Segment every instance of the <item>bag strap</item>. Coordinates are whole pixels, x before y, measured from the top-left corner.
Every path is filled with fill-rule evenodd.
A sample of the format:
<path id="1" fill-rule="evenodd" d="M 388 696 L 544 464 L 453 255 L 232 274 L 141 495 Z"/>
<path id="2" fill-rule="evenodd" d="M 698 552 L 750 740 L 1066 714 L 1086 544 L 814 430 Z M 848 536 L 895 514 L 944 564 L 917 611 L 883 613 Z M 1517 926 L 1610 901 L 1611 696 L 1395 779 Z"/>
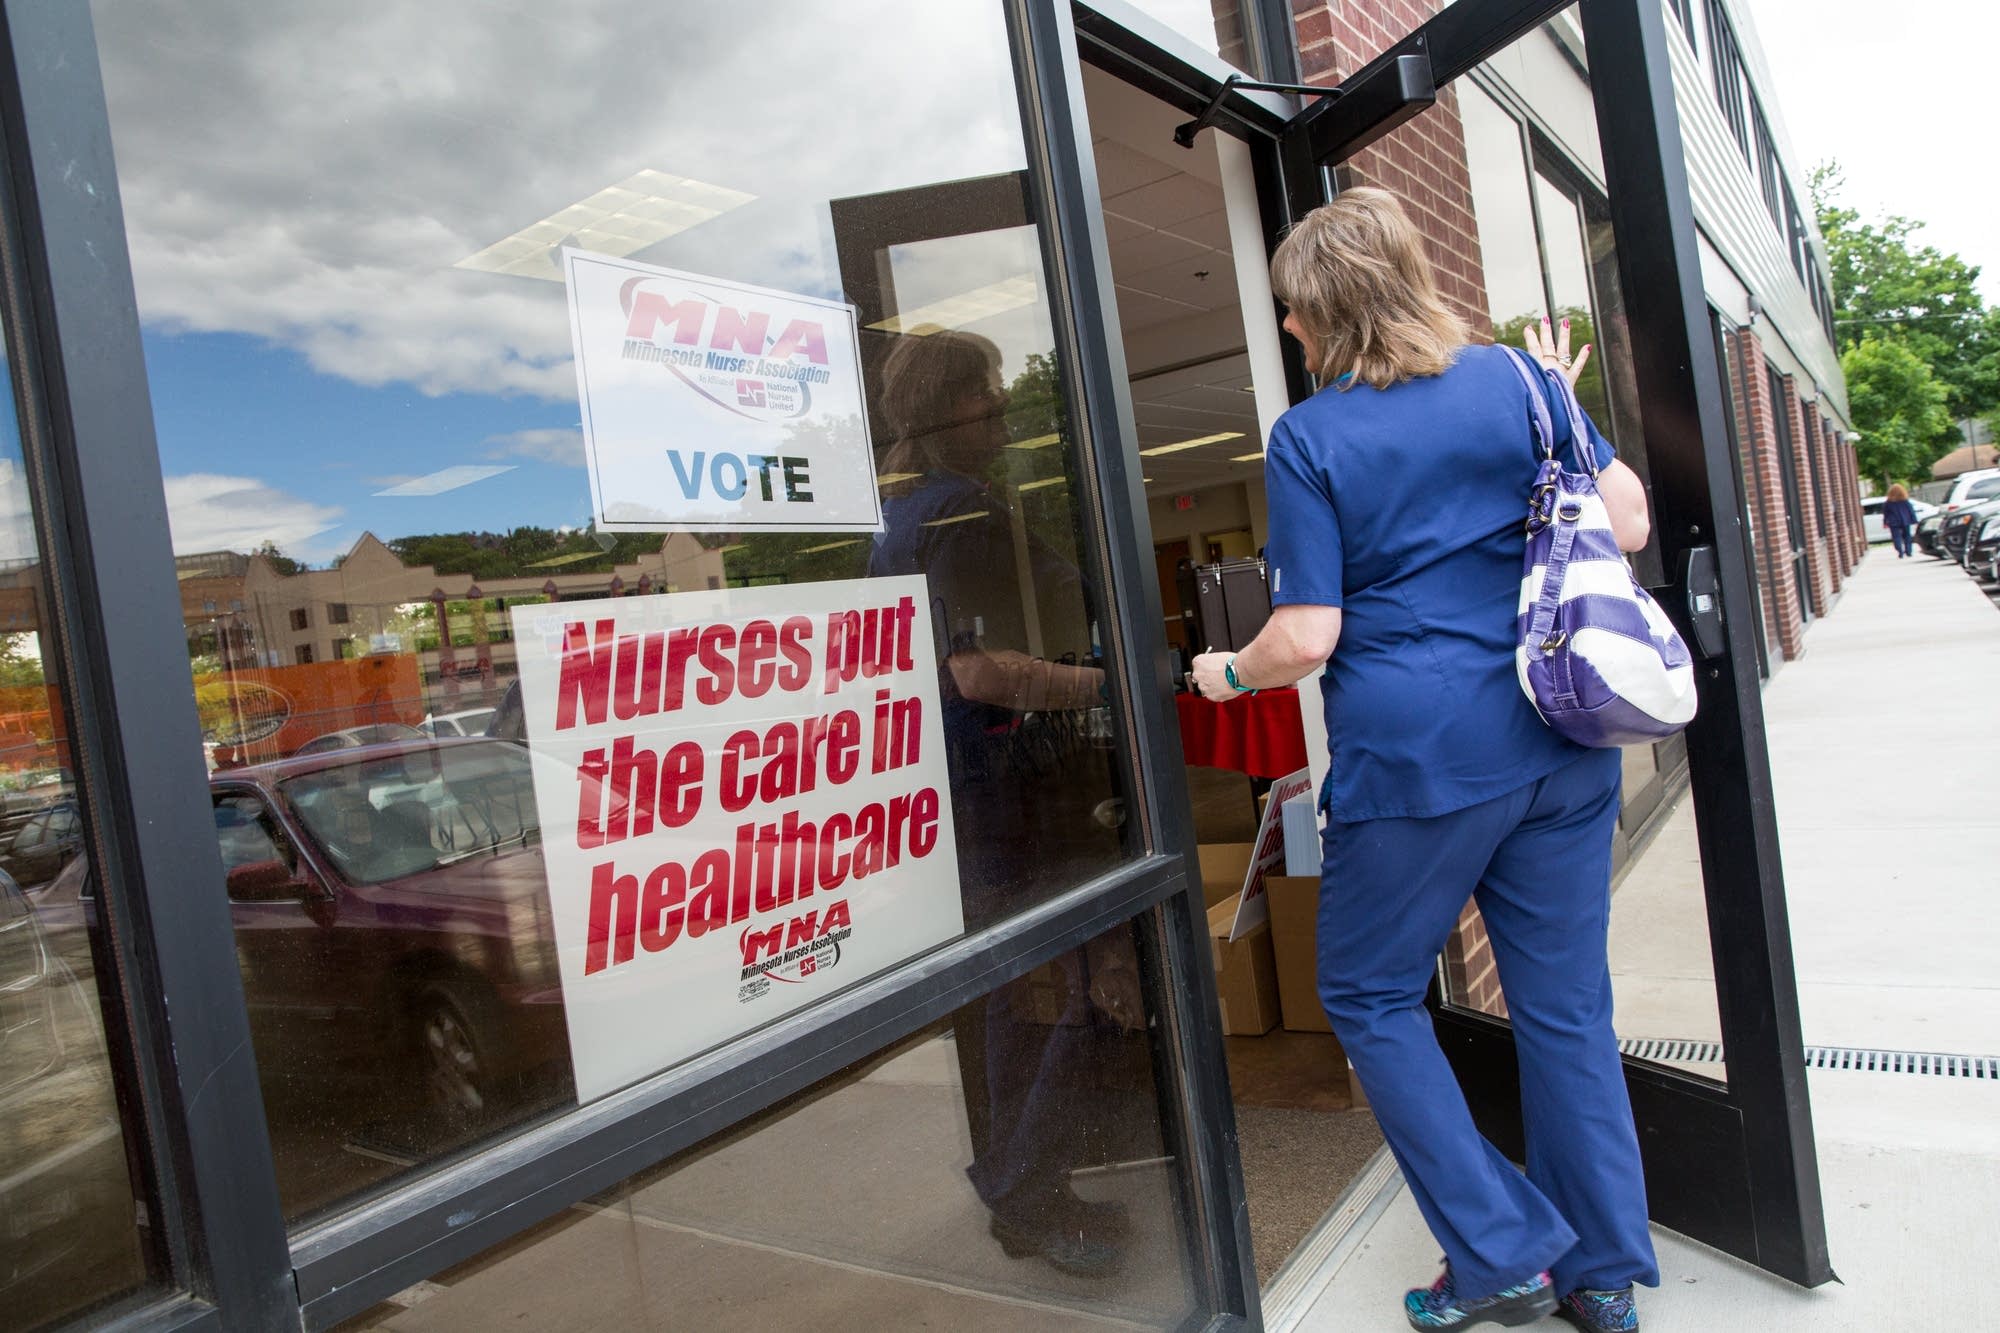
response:
<path id="1" fill-rule="evenodd" d="M 1503 347 L 1512 366 L 1527 388 L 1532 411 L 1531 423 L 1541 455 L 1545 460 L 1555 458 L 1554 429 L 1547 396 L 1550 377 L 1547 371 L 1532 360 L 1525 351 L 1511 347 Z M 1558 374 L 1552 378 L 1559 384 L 1565 412 L 1570 426 L 1572 455 L 1594 480 L 1599 474 L 1600 467 L 1583 425 L 1585 417 L 1566 376 Z"/>

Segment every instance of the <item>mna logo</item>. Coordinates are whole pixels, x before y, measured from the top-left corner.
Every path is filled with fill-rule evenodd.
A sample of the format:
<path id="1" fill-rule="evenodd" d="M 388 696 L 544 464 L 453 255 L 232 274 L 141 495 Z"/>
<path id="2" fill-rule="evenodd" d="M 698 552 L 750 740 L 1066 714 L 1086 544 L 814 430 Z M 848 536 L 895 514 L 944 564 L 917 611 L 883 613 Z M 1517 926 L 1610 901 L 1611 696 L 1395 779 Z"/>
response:
<path id="1" fill-rule="evenodd" d="M 736 393 L 737 403 L 741 406 L 761 409 L 766 406 L 766 389 L 763 381 L 752 379 L 738 379 L 736 383 Z"/>

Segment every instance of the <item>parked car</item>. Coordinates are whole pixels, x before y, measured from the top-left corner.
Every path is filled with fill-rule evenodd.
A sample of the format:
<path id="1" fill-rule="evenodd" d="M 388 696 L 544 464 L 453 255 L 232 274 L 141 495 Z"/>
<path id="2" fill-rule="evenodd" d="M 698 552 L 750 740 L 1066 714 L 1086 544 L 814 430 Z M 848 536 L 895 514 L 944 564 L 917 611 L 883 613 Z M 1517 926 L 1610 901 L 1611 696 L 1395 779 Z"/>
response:
<path id="1" fill-rule="evenodd" d="M 306 742 L 293 752 L 294 757 L 315 755 L 379 744 L 412 741 L 424 741 L 429 739 L 424 731 L 401 723 L 363 725 L 327 733 Z"/>
<path id="2" fill-rule="evenodd" d="M 1944 515 L 1941 509 L 1928 518 L 1921 520 L 1914 534 L 1916 547 L 1934 558 L 1944 558 L 1939 536 Z"/>
<path id="3" fill-rule="evenodd" d="M 423 740 L 303 756 L 212 775 L 211 793 L 256 1052 L 262 1061 L 304 1054 L 313 1066 L 391 1072 L 406 1088 L 419 1085 L 441 1129 L 478 1122 L 530 1074 L 567 1065 L 567 1045 L 529 757 L 519 746 L 481 739 Z"/>
<path id="4" fill-rule="evenodd" d="M 1948 513 L 1964 505 L 1992 498 L 2000 498 L 2000 467 L 1968 471 L 1954 478 L 1941 504 L 1942 509 Z"/>
<path id="5" fill-rule="evenodd" d="M 1956 509 L 1945 511 L 1938 533 L 1940 552 L 1946 558 L 1969 568 L 1971 544 L 1985 518 L 2000 511 L 2000 497 L 1963 504 Z"/>
<path id="6" fill-rule="evenodd" d="M 1881 543 L 1890 541 L 1890 535 L 1881 515 L 1883 506 L 1887 503 L 1886 497 L 1863 497 L 1861 504 L 1864 522 L 1864 532 L 1869 543 Z M 1924 520 L 1939 512 L 1938 506 L 1911 498 L 1911 503 L 1920 527 Z"/>
<path id="7" fill-rule="evenodd" d="M 483 707 L 426 717 L 419 727 L 429 735 L 442 738 L 484 736 L 492 719 L 498 711 L 495 707 Z"/>
<path id="8" fill-rule="evenodd" d="M 420 740 L 288 758 L 210 774 L 212 807 L 253 1043 L 275 1137 L 391 1146 L 402 1155 L 426 1155 L 461 1141 L 504 1107 L 511 1116 L 569 1099 L 567 1040 L 528 752 L 493 739 Z M 96 918 L 94 886 L 77 872 L 50 886 L 41 905 L 44 920 L 65 927 L 64 953 L 88 950 L 79 940 Z M 279 1152 L 287 1212 L 303 1211 L 342 1193 L 332 1166 Z M 284 1162 L 297 1162 L 301 1176 L 284 1175 Z"/>
<path id="9" fill-rule="evenodd" d="M 1989 581 L 2000 581 L 2000 512 L 1987 514 L 1981 521 L 1972 541 L 1966 564 L 1978 576 Z"/>
<path id="10" fill-rule="evenodd" d="M 73 800 L 64 799 L 30 816 L 0 848 L 0 869 L 20 885 L 32 887 L 49 882 L 77 856 L 82 846 L 82 828 L 80 816 Z"/>

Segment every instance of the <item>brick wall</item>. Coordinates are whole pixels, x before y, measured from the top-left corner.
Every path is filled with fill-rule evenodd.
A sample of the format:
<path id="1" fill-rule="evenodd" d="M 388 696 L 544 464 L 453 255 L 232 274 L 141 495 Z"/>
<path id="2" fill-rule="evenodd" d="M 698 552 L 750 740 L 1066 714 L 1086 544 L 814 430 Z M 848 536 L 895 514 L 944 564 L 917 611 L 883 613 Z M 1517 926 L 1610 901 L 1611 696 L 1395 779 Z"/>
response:
<path id="1" fill-rule="evenodd" d="M 1739 439 L 1747 472 L 1754 477 L 1755 491 L 1751 514 L 1756 533 L 1768 631 L 1785 660 L 1797 659 L 1803 652 L 1804 617 L 1791 558 L 1792 547 L 1785 511 L 1785 490 L 1780 468 L 1787 463 L 1781 457 L 1768 371 L 1761 342 L 1753 330 L 1743 329 L 1733 335 L 1741 379 L 1737 387 Z"/>
<path id="2" fill-rule="evenodd" d="M 1820 534 L 1820 519 L 1822 504 L 1808 450 L 1808 426 L 1803 404 L 1797 391 L 1795 376 L 1786 375 L 1781 378 L 1784 401 L 1779 407 L 1789 415 L 1791 464 L 1798 482 L 1801 526 L 1804 534 L 1812 615 L 1825 616 L 1830 606 L 1833 589 L 1827 539 Z"/>
<path id="3" fill-rule="evenodd" d="M 1421 229 L 1441 292 L 1460 307 L 1478 337 L 1490 338 L 1491 332 L 1463 131 L 1454 88 L 1445 88 L 1435 106 L 1340 167 L 1342 184 L 1374 184 L 1397 194 Z M 1293 0 L 1302 74 L 1306 82 L 1336 85 L 1434 15 L 1441 6 L 1436 0 L 1375 0 L 1365 5 L 1339 0 Z"/>

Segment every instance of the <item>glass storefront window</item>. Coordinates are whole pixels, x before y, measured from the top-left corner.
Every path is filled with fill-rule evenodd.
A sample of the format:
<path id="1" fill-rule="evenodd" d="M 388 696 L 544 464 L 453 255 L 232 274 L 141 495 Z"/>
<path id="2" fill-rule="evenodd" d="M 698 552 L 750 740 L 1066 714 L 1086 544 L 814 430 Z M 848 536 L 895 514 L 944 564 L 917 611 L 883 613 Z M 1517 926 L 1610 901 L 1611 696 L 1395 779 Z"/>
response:
<path id="1" fill-rule="evenodd" d="M 219 842 L 286 1215 L 322 1217 L 398 1178 L 637 1079 L 1110 870 L 1134 853 L 1102 653 L 1103 578 L 1092 562 L 1002 6 L 778 4 L 746 26 L 734 12 L 590 5 L 502 18 L 483 6 L 373 3 L 326 12 L 238 4 L 175 17 L 106 0 L 94 6 L 175 547 L 191 692 L 203 726 Z"/>
<path id="2" fill-rule="evenodd" d="M 1160 1133 L 1160 1075 L 1151 1055 L 1147 1011 L 1128 925 L 968 1005 L 953 1016 L 717 1137 L 345 1323 L 343 1330 L 390 1328 L 454 1333 L 508 1325 L 558 1329 L 610 1322 L 637 1329 L 757 1330 L 803 1322 L 830 1330 L 875 1330 L 893 1310 L 895 1326 L 1029 1330 L 1183 1326 L 1198 1303 L 1178 1167 Z"/>
<path id="3" fill-rule="evenodd" d="M 107 1039 L 107 1009 L 115 1019 L 117 990 L 101 906 L 89 887 L 90 841 L 83 795 L 76 780 L 66 685 L 55 659 L 45 570 L 31 505 L 18 422 L 11 399 L 0 411 L 0 1303 L 7 1328 L 31 1329 L 73 1318 L 141 1289 L 157 1271 L 152 1232 L 135 1169 L 141 1151 L 123 1112 L 133 1106 L 126 1072 L 115 1066 Z M 10 377 L 6 356 L 0 353 L 0 383 Z"/>

